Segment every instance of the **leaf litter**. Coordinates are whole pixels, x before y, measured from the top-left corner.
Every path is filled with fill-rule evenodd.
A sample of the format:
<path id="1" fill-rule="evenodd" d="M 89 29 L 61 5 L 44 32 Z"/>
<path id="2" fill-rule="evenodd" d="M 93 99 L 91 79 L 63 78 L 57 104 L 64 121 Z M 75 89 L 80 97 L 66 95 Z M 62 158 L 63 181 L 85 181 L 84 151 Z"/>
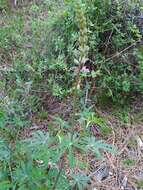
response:
<path id="1" fill-rule="evenodd" d="M 87 163 L 86 167 L 82 169 L 77 167 L 74 168 L 75 173 L 81 172 L 82 173 L 90 178 L 89 183 L 88 190 L 143 190 L 136 184 L 143 180 L 143 153 L 142 149 L 143 129 L 143 125 L 142 123 L 127 125 L 112 115 L 108 112 L 100 112 L 100 116 L 107 118 L 109 126 L 112 128 L 112 134 L 104 137 L 100 132 L 100 127 L 95 125 L 92 127 L 94 131 L 98 130 L 98 134 L 96 131 L 94 134 L 99 139 L 101 139 L 110 144 L 114 145 L 117 149 L 117 154 L 113 155 L 105 150 L 103 152 L 103 158 L 97 158 L 89 153 L 88 156 L 83 158 L 79 151 L 75 152 L 75 157 L 79 160 Z M 48 131 L 48 124 L 52 119 L 49 113 L 48 120 L 41 121 L 33 116 L 32 120 L 34 120 L 33 126 L 29 129 L 28 133 L 25 131 L 26 138 L 29 138 L 31 133 L 36 130 Z M 69 169 L 67 158 L 65 158 L 67 177 L 70 173 L 70 167 Z M 60 113 L 64 110 L 66 112 L 62 104 L 61 108 Z M 79 123 L 75 128 L 80 128 Z M 54 114 L 57 115 L 57 109 Z M 53 109 L 51 114 L 54 115 Z"/>

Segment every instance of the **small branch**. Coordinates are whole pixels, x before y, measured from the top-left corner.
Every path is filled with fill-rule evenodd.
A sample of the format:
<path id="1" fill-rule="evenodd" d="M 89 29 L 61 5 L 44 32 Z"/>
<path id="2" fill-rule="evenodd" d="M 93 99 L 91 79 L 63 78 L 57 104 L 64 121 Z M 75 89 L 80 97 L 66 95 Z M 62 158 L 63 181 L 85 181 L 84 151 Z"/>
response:
<path id="1" fill-rule="evenodd" d="M 120 56 L 121 54 L 125 52 L 129 49 L 136 45 L 137 43 L 141 42 L 141 39 L 138 40 L 132 44 L 121 51 L 117 53 L 116 53 L 112 56 L 103 61 L 103 63 L 107 62 L 116 57 Z"/>

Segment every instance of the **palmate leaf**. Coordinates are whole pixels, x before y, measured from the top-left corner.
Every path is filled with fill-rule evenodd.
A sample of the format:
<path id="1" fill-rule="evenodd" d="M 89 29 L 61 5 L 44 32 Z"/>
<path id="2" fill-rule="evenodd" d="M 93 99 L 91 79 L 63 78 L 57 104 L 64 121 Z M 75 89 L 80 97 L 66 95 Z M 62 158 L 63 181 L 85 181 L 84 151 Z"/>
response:
<path id="1" fill-rule="evenodd" d="M 10 156 L 10 150 L 7 144 L 6 143 L 3 139 L 0 139 L 0 158 L 1 162 L 3 160 L 9 160 Z"/>
<path id="2" fill-rule="evenodd" d="M 75 158 L 74 153 L 72 147 L 69 147 L 68 157 L 69 163 L 70 168 L 74 168 L 75 166 Z"/>
<path id="3" fill-rule="evenodd" d="M 41 131 L 36 131 L 38 132 L 34 132 L 32 137 L 30 139 L 26 139 L 24 142 L 28 144 L 30 148 L 31 147 L 35 147 L 39 145 L 43 145 L 44 146 L 49 145 L 50 140 L 51 140 L 49 136 L 49 133 L 45 133 Z"/>
<path id="4" fill-rule="evenodd" d="M 7 116 L 6 112 L 2 109 L 0 109 L 0 128 L 6 127 L 5 126 L 7 122 Z"/>
<path id="5" fill-rule="evenodd" d="M 0 190 L 7 190 L 11 188 L 11 185 L 9 181 L 3 181 L 1 182 L 0 183 Z"/>
<path id="6" fill-rule="evenodd" d="M 79 190 L 83 190 L 86 186 L 87 188 L 88 183 L 90 179 L 87 175 L 81 173 L 77 173 L 75 176 L 75 174 L 71 174 L 72 179 L 71 184 L 71 186 L 75 188 L 76 187 L 78 187 Z"/>
<path id="7" fill-rule="evenodd" d="M 49 135 L 49 133 L 40 131 L 38 131 L 31 134 L 34 135 L 30 138 L 20 141 L 19 145 L 17 145 L 17 149 L 22 155 L 25 154 L 29 156 L 32 159 L 42 160 L 42 161 L 47 163 L 50 156 L 54 157 L 53 156 L 52 148 L 51 150 L 49 147 L 53 141 L 53 140 Z"/>
<path id="8" fill-rule="evenodd" d="M 82 147 L 84 144 L 86 151 L 91 151 L 96 154 L 97 157 L 101 157 L 100 149 L 101 150 L 105 150 L 113 154 L 113 153 L 117 152 L 115 151 L 115 147 L 112 145 L 108 144 L 101 140 L 96 140 L 96 138 L 94 137 L 85 137 L 87 138 L 83 138 L 82 141 Z"/>
<path id="9" fill-rule="evenodd" d="M 59 155 L 62 155 L 66 150 L 68 159 L 70 167 L 70 168 L 74 168 L 75 164 L 75 160 L 74 149 L 78 143 L 79 139 L 77 135 L 77 134 L 72 135 L 69 133 L 64 136 L 59 134 L 58 137 L 59 141 L 59 145 L 55 148 L 58 149 L 59 153 Z"/>
<path id="10" fill-rule="evenodd" d="M 66 121 L 65 121 L 59 117 L 53 117 L 54 119 L 54 124 L 58 125 L 61 129 L 66 129 L 70 128 L 70 126 L 68 122 Z"/>

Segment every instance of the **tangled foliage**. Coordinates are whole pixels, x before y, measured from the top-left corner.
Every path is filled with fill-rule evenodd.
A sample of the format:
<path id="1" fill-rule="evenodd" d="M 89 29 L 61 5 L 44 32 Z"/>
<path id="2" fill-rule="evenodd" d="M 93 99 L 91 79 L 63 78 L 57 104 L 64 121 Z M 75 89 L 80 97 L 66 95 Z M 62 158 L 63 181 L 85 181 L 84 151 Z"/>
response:
<path id="1" fill-rule="evenodd" d="M 105 125 L 105 121 L 97 117 L 94 112 L 87 108 L 88 99 L 99 100 L 108 97 L 115 101 L 121 102 L 127 98 L 142 94 L 143 90 L 143 59 L 142 36 L 142 6 L 138 0 L 121 1 L 105 0 L 84 0 L 57 0 L 25 1 L 21 0 L 16 3 L 17 9 L 6 2 L 13 2 L 0 0 L 0 14 L 1 18 L 0 25 L 0 89 L 0 189 L 5 190 L 11 189 L 15 190 L 38 189 L 36 190 L 57 189 L 84 189 L 89 183 L 89 176 L 82 172 L 76 173 L 74 169 L 79 168 L 79 172 L 87 167 L 85 158 L 90 154 L 94 157 L 101 156 L 103 150 L 112 153 L 116 152 L 114 147 L 100 140 L 95 139 L 94 135 L 98 126 L 103 136 L 111 133 L 111 129 Z M 45 94 L 49 94 L 62 99 L 66 97 L 72 96 L 70 100 L 76 104 L 71 105 L 76 108 L 70 110 L 72 117 L 68 117 L 66 121 L 58 117 L 54 118 L 51 125 L 47 125 L 48 132 L 44 132 L 30 133 L 30 138 L 25 138 L 20 134 L 24 132 L 24 127 L 31 125 L 31 116 L 38 113 L 40 118 L 47 118 L 47 114 L 41 105 Z M 83 160 L 78 159 L 77 152 L 82 155 Z M 77 131 L 77 123 L 80 125 Z M 79 111 L 79 107 L 84 108 Z M 74 100 L 73 93 L 75 97 L 75 103 Z M 69 171 L 67 174 L 67 167 Z"/>
<path id="2" fill-rule="evenodd" d="M 88 88 L 89 98 L 95 97 L 110 97 L 115 101 L 120 101 L 126 98 L 142 93 L 142 49 L 141 45 L 142 33 L 142 26 L 141 22 L 142 8 L 139 2 L 125 1 L 116 1 L 104 0 L 102 4 L 99 0 L 85 0 L 76 2 L 77 1 L 43 1 L 42 4 L 32 4 L 28 11 L 25 7 L 23 11 L 30 16 L 26 18 L 22 15 L 8 19 L 6 25 L 10 28 L 2 27 L 0 31 L 1 35 L 0 46 L 1 44 L 1 61 L 12 64 L 12 70 L 2 71 L 7 81 L 6 86 L 11 93 L 23 100 L 23 104 L 26 106 L 29 104 L 38 105 L 40 92 L 49 91 L 55 96 L 62 98 L 66 96 L 71 92 L 78 65 L 77 56 L 79 59 L 79 50 L 82 45 L 79 38 L 83 38 L 84 33 L 86 34 L 83 40 L 87 47 L 88 51 L 84 49 L 85 57 L 83 68 L 80 74 L 82 82 L 81 91 L 84 96 Z M 81 13 L 88 22 L 84 27 L 84 20 L 80 20 L 82 16 L 76 19 L 76 15 L 80 15 L 77 4 L 81 6 Z M 3 11 L 3 22 L 5 22 L 6 17 Z M 48 17 L 46 14 L 48 10 Z M 13 88 L 9 85 L 11 84 Z"/>
<path id="3" fill-rule="evenodd" d="M 99 0 L 83 1 L 82 4 L 85 16 L 87 20 L 87 24 L 86 28 L 88 35 L 88 46 L 89 50 L 88 55 L 88 60 L 85 64 L 85 67 L 89 69 L 90 73 L 86 74 L 85 78 L 87 79 L 88 83 L 88 87 L 91 92 L 88 94 L 93 95 L 111 97 L 115 101 L 124 99 L 131 96 L 142 93 L 141 86 L 142 81 L 140 77 L 142 70 L 140 65 L 141 61 L 140 62 L 142 52 L 140 43 L 142 38 L 142 34 L 141 30 L 142 25 L 139 24 L 140 20 L 141 10 L 141 5 L 130 2 L 103 1 L 103 4 Z M 74 3 L 77 3 L 73 1 L 67 3 L 63 12 L 64 14 L 60 20 L 64 20 L 64 24 L 62 26 L 60 21 L 54 24 L 54 28 L 57 28 L 58 32 L 58 41 L 54 34 L 56 33 L 52 34 L 55 42 L 55 46 L 57 50 L 54 55 L 62 54 L 65 63 L 67 68 L 68 73 L 68 77 L 69 85 L 72 77 L 74 76 L 70 72 L 71 68 L 75 68 L 74 55 L 74 50 L 78 48 L 78 43 L 77 41 L 79 33 L 78 29 L 80 24 L 74 20 L 74 15 L 77 10 L 74 9 Z M 61 85 L 57 84 L 60 87 L 65 90 L 65 85 L 62 87 Z M 84 91 L 87 87 L 85 84 L 82 90 Z M 53 40 L 50 44 L 54 45 Z M 58 84 L 60 80 L 56 80 Z"/>

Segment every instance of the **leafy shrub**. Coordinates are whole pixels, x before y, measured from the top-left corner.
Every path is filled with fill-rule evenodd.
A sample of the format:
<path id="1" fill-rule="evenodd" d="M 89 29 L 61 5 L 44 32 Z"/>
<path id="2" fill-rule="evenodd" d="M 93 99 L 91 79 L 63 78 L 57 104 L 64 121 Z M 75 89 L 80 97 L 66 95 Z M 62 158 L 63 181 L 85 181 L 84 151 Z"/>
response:
<path id="1" fill-rule="evenodd" d="M 17 97 L 24 102 L 24 106 L 32 104 L 34 109 L 38 109 L 42 92 L 50 92 L 55 96 L 62 98 L 66 96 L 71 92 L 77 66 L 77 62 L 75 62 L 75 57 L 78 56 L 79 23 L 76 19 L 76 1 L 66 1 L 63 3 L 59 1 L 43 1 L 43 4 L 30 4 L 29 10 L 22 8 L 29 16 L 25 19 L 23 15 L 8 19 L 4 15 L 3 20 L 4 25 L 0 30 L 0 47 L 2 51 L 1 60 L 10 63 L 13 71 L 9 70 L 4 75 L 7 81 L 7 89 L 10 84 L 11 95 Z M 89 99 L 96 96 L 101 97 L 111 97 L 115 102 L 142 92 L 142 51 L 137 42 L 142 38 L 139 29 L 135 24 L 135 21 L 139 16 L 132 13 L 135 8 L 135 4 L 131 2 L 126 3 L 126 7 L 121 2 L 103 1 L 103 3 L 97 0 L 89 1 L 79 1 L 87 21 L 88 47 L 88 59 L 84 65 L 90 72 L 81 74 L 82 81 L 81 92 L 83 97 L 88 89 Z M 48 16 L 45 16 L 48 10 Z M 139 13 L 139 5 L 137 4 Z"/>
<path id="2" fill-rule="evenodd" d="M 125 4 L 121 1 L 102 0 L 102 4 L 100 0 L 58 1 L 43 0 L 41 4 L 35 1 L 17 11 L 15 16 L 11 13 L 2 12 L 2 21 L 0 31 L 0 60 L 2 63 L 0 67 L 1 72 L 0 77 L 2 79 L 0 85 L 0 157 L 0 189 L 13 189 L 17 190 L 32 189 L 59 189 L 82 189 L 88 185 L 89 177 L 81 172 L 74 174 L 74 168 L 85 165 L 84 159 L 89 153 L 95 156 L 101 156 L 103 150 L 111 153 L 115 152 L 114 147 L 92 136 L 90 129 L 90 125 L 101 125 L 101 135 L 107 135 L 111 133 L 111 129 L 107 127 L 104 120 L 95 116 L 94 112 L 86 108 L 82 113 L 82 108 L 87 106 L 87 100 L 96 96 L 101 98 L 106 97 L 112 98 L 112 100 L 119 101 L 143 92 L 143 62 L 142 47 L 140 41 L 142 37 L 142 31 L 140 27 L 136 22 L 139 15 L 134 14 L 135 2 L 129 1 Z M 27 121 L 28 117 L 36 112 L 41 119 L 46 119 L 48 113 L 41 106 L 44 95 L 49 93 L 61 99 L 71 95 L 71 103 L 73 108 L 70 117 L 66 120 L 56 117 L 54 124 L 58 127 L 47 126 L 49 132 L 37 132 L 27 139 L 21 138 L 22 130 L 31 122 Z M 7 10 L 7 6 L 4 1 L 0 1 L 0 9 Z M 76 156 L 76 151 L 80 152 L 83 158 L 83 164 Z M 76 122 L 80 122 L 79 132 L 75 128 Z M 141 5 L 136 3 L 138 12 L 140 12 Z M 70 171 L 68 176 L 66 172 L 67 166 Z M 66 163 L 63 167 L 63 162 Z"/>
<path id="3" fill-rule="evenodd" d="M 88 38 L 89 53 L 88 55 L 89 61 L 85 65 L 93 72 L 87 76 L 89 88 L 91 89 L 92 93 L 94 92 L 93 88 L 96 87 L 96 94 L 101 96 L 104 95 L 112 98 L 117 101 L 133 95 L 142 92 L 141 87 L 142 80 L 140 80 L 139 74 L 141 71 L 139 64 L 138 57 L 135 53 L 139 55 L 141 50 L 136 42 L 140 41 L 141 37 L 139 30 L 135 24 L 135 17 L 133 14 L 130 20 L 128 17 L 129 13 L 135 8 L 134 3 L 128 2 L 125 6 L 120 2 L 103 1 L 102 5 L 100 1 L 82 1 L 83 9 L 87 18 Z M 77 40 L 79 35 L 78 30 L 79 26 L 74 17 L 75 12 L 74 5 L 77 3 L 73 1 L 65 3 L 65 7 L 61 10 L 56 19 L 52 19 L 51 26 L 55 32 L 51 33 L 50 39 L 51 49 L 48 45 L 51 57 L 57 57 L 59 60 L 59 54 L 62 55 L 62 59 L 65 65 L 65 67 L 61 62 L 61 71 L 58 67 L 53 67 L 52 74 L 55 69 L 58 77 L 59 78 L 55 78 L 55 74 L 53 74 L 54 77 L 52 81 L 57 81 L 54 84 L 56 89 L 60 89 L 59 92 L 59 96 L 64 95 L 64 92 L 69 91 L 69 87 L 74 76 L 72 72 L 68 72 L 76 66 L 74 60 L 75 51 L 74 50 L 78 48 L 78 44 Z M 65 85 L 64 81 L 69 81 Z M 139 12 L 142 11 L 138 8 Z M 48 53 L 46 57 L 49 57 Z M 58 62 L 57 58 L 55 62 Z M 83 89 L 84 92 L 84 86 Z"/>

